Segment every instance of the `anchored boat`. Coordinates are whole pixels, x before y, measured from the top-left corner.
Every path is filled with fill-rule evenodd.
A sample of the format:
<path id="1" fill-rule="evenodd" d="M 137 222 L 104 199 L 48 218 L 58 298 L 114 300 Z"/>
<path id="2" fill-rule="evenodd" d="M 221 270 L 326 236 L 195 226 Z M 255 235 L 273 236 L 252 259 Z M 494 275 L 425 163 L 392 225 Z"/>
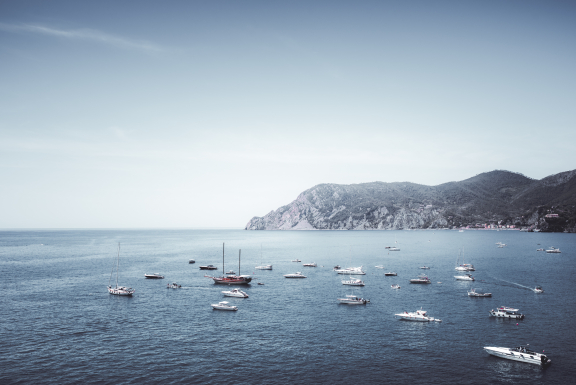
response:
<path id="1" fill-rule="evenodd" d="M 483 349 L 489 354 L 498 357 L 533 364 L 544 366 L 551 364 L 551 360 L 544 354 L 538 353 L 528 349 L 528 346 L 519 346 L 514 348 L 498 347 L 484 347 Z"/>

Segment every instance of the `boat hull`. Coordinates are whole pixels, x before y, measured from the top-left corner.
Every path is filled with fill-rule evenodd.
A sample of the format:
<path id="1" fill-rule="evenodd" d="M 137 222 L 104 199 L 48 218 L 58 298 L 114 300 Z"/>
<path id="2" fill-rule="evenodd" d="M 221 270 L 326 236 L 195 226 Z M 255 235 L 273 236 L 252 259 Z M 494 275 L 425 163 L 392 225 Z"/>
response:
<path id="1" fill-rule="evenodd" d="M 501 358 L 542 366 L 551 364 L 551 360 L 548 359 L 544 364 L 541 358 L 542 355 L 538 354 L 523 353 L 509 350 L 505 348 L 491 347 L 484 347 L 484 350 L 489 354 Z"/>
<path id="2" fill-rule="evenodd" d="M 490 311 L 489 314 L 494 317 L 499 318 L 521 319 L 524 319 L 524 315 L 522 314 L 511 314 L 503 312 L 500 312 Z"/>
<path id="3" fill-rule="evenodd" d="M 219 277 L 221 278 L 214 277 L 213 279 L 215 283 L 216 284 L 237 285 L 249 284 L 251 282 L 252 278 L 245 278 L 225 277 Z"/>

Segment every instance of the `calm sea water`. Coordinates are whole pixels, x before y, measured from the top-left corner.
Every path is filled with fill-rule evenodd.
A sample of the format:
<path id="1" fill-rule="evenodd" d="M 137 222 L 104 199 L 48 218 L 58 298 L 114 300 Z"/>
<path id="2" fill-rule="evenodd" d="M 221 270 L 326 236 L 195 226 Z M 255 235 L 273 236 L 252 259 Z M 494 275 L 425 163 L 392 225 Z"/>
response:
<path id="1" fill-rule="evenodd" d="M 239 230 L 87 230 L 79 231 L 0 231 L 1 306 L 0 355 L 0 384 L 35 383 L 128 383 L 248 383 L 252 384 L 309 383 L 451 383 L 569 384 L 576 378 L 576 308 L 574 301 L 576 238 L 573 234 L 540 234 L 509 231 L 349 231 L 251 232 Z M 225 298 L 240 308 L 237 312 L 212 311 L 210 304 L 223 300 L 222 287 L 204 276 L 198 265 L 211 263 L 218 266 L 217 275 L 222 273 L 222 242 L 226 242 L 226 269 L 238 270 L 238 250 L 242 249 L 242 274 L 254 274 L 257 280 L 245 289 L 250 298 Z M 547 369 L 492 357 L 483 351 L 482 346 L 514 346 L 527 343 L 538 352 L 544 350 L 554 363 Z M 137 289 L 133 297 L 110 296 L 106 290 L 119 241 L 121 245 L 119 283 Z M 366 287 L 352 288 L 340 284 L 344 277 L 332 271 L 333 265 L 364 266 Z M 465 261 L 475 264 L 477 282 L 456 281 L 454 266 L 462 248 Z M 423 308 L 443 323 L 415 323 L 394 319 L 395 312 L 417 310 Z M 487 311 L 501 305 L 517 307 L 527 316 L 523 322 L 490 318 Z M 336 298 L 354 293 L 372 301 L 366 306 L 338 305 Z M 408 280 L 426 271 L 434 283 L 429 285 L 410 285 Z M 466 291 L 472 287 L 493 293 L 493 298 L 469 298 Z M 536 252 L 537 247 L 559 246 L 563 254 Z M 302 270 L 308 279 L 289 280 L 282 275 Z M 308 268 L 290 261 L 295 258 L 319 264 L 317 268 Z M 165 280 L 145 280 L 144 273 L 164 273 Z M 273 271 L 253 270 L 260 263 L 273 263 Z M 181 283 L 181 290 L 166 289 L 166 283 Z M 546 292 L 537 295 L 529 289 L 539 284 Z M 386 252 L 386 246 L 397 245 L 401 252 Z M 398 277 L 384 277 L 384 271 L 397 271 Z M 394 282 L 402 285 L 399 291 L 390 288 Z M 505 248 L 497 248 L 496 241 L 508 244 Z M 422 265 L 431 266 L 428 271 L 418 269 Z M 192 257 L 197 264 L 187 264 Z"/>

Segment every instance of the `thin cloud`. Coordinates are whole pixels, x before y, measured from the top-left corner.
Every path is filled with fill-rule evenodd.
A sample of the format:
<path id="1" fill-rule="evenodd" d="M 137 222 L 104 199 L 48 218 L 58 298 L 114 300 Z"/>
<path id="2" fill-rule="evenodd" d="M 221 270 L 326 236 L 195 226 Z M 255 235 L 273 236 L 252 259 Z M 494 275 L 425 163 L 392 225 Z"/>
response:
<path id="1" fill-rule="evenodd" d="M 159 52 L 164 50 L 162 48 L 154 44 L 144 41 L 129 39 L 108 34 L 100 31 L 88 29 L 72 30 L 65 30 L 47 27 L 39 25 L 25 24 L 19 25 L 0 23 L 0 30 L 11 32 L 26 32 L 59 37 L 68 39 L 85 40 L 97 42 L 122 48 L 126 48 L 135 49 L 148 52 Z"/>

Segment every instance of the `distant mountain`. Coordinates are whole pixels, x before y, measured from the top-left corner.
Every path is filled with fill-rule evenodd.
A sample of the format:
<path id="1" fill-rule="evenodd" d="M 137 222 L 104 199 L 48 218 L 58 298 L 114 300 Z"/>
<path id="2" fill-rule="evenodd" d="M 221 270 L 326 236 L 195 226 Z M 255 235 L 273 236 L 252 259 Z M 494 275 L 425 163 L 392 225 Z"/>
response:
<path id="1" fill-rule="evenodd" d="M 450 228 L 461 227 L 484 228 L 489 226 L 522 227 L 528 230 L 576 232 L 576 170 L 568 171 L 537 180 L 509 171 L 495 170 L 458 182 L 451 182 L 435 186 L 429 186 L 406 182 L 387 183 L 377 182 L 349 185 L 321 184 L 301 193 L 295 201 L 263 216 L 252 218 L 246 226 L 245 230 L 353 230 Z"/>

